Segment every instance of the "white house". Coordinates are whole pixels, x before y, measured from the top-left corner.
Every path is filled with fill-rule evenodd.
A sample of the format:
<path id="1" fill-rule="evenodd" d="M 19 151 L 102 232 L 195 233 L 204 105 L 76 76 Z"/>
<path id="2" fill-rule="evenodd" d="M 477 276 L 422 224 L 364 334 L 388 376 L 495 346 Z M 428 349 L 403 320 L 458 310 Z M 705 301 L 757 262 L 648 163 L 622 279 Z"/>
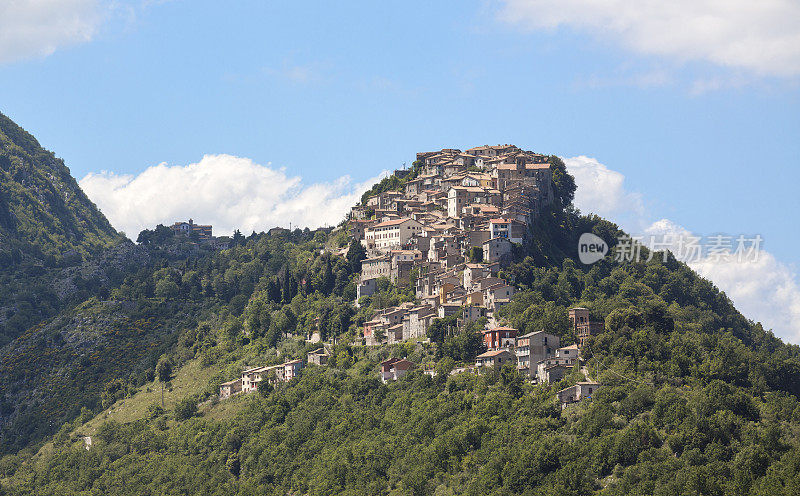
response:
<path id="1" fill-rule="evenodd" d="M 367 245 L 373 246 L 377 249 L 386 249 L 405 245 L 412 237 L 420 234 L 423 228 L 422 224 L 410 218 L 402 218 L 381 222 L 370 227 L 365 230 L 365 240 Z"/>

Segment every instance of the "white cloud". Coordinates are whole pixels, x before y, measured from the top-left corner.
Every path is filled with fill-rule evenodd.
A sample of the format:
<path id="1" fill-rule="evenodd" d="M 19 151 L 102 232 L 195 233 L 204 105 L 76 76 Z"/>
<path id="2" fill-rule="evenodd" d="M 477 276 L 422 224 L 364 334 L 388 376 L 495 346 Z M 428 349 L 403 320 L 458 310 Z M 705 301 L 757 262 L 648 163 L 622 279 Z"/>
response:
<path id="1" fill-rule="evenodd" d="M 689 262 L 690 267 L 724 291 L 743 315 L 762 324 L 784 340 L 794 343 L 800 343 L 800 291 L 799 278 L 795 268 L 780 262 L 769 252 L 760 250 L 757 258 L 739 261 L 736 257 L 725 260 L 716 260 L 705 250 L 699 259 Z M 658 242 L 665 235 L 671 235 L 675 241 L 680 237 L 697 236 L 678 224 L 668 219 L 653 220 L 645 207 L 640 194 L 628 191 L 624 185 L 624 175 L 607 167 L 594 159 L 582 156 L 563 159 L 570 173 L 574 175 L 578 186 L 575 200 L 576 206 L 585 212 L 593 212 L 618 223 L 631 234 L 644 236 L 655 235 Z M 741 233 L 733 233 L 732 248 L 736 248 L 736 237 Z M 681 250 L 673 246 L 671 251 L 680 254 Z"/>
<path id="2" fill-rule="evenodd" d="M 104 12 L 99 0 L 5 0 L 0 3 L 0 64 L 32 57 L 42 57 L 50 55 L 60 47 L 90 41 L 95 34 L 104 17 Z"/>
<path id="3" fill-rule="evenodd" d="M 575 194 L 574 205 L 585 213 L 593 213 L 609 219 L 613 219 L 631 229 L 640 230 L 646 226 L 645 219 L 646 213 L 641 194 L 627 191 L 624 185 L 624 175 L 616 171 L 611 170 L 593 158 L 582 156 L 563 159 L 569 171 L 575 178 L 578 187 Z"/>
<path id="4" fill-rule="evenodd" d="M 555 29 L 561 26 L 591 33 L 598 38 L 614 41 L 637 53 L 669 57 L 681 61 L 706 61 L 725 67 L 745 69 L 761 75 L 780 76 L 800 76 L 800 3 L 795 0 L 674 0 L 564 0 L 557 2 L 549 0 L 505 0 L 499 15 L 503 20 L 535 29 Z"/>
<path id="5" fill-rule="evenodd" d="M 380 178 L 375 178 L 355 185 L 347 175 L 331 182 L 305 185 L 300 177 L 287 175 L 285 170 L 257 164 L 249 159 L 226 155 L 205 155 L 200 162 L 184 166 L 171 166 L 163 163 L 149 168 L 137 176 L 109 173 L 89 174 L 80 181 L 80 186 L 105 214 L 113 225 L 134 239 L 142 229 L 192 218 L 197 222 L 213 224 L 215 234 L 230 234 L 237 228 L 246 234 L 252 231 L 263 231 L 275 226 L 315 227 L 338 224 L 364 191 Z"/>

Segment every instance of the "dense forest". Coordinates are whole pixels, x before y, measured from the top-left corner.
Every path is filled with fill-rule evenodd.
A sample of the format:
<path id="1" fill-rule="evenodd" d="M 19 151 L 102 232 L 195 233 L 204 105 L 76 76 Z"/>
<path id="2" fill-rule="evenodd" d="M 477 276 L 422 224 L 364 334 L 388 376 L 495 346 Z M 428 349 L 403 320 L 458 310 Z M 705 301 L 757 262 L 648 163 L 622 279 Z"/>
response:
<path id="1" fill-rule="evenodd" d="M 348 239 L 346 222 L 332 230 L 283 230 L 234 236 L 229 250 L 207 250 L 161 226 L 140 233 L 136 243 L 119 239 L 98 211 L 75 209 L 71 215 L 22 214 L 20 197 L 30 193 L 29 184 L 2 177 L 1 187 L 23 189 L 0 209 L 15 226 L 14 242 L 41 245 L 32 259 L 11 256 L 4 269 L 10 289 L 0 359 L 0 495 L 227 495 L 231 494 L 474 495 L 623 495 L 800 495 L 800 349 L 743 317 L 721 291 L 669 255 L 635 263 L 617 263 L 610 257 L 588 267 L 577 262 L 577 237 L 587 231 L 612 241 L 620 232 L 616 224 L 578 212 L 570 205 L 576 186 L 558 157 L 551 157 L 557 202 L 532 225 L 532 243 L 516 248 L 514 262 L 500 273 L 520 290 L 499 315 L 522 332 L 546 329 L 568 343 L 576 341 L 566 311 L 579 303 L 605 322 L 605 331 L 584 346 L 585 365 L 555 384 L 531 385 L 511 366 L 479 375 L 449 373 L 485 350 L 476 332 L 484 321 L 458 328 L 455 318 L 437 320 L 428 331 L 428 342 L 361 347 L 359 328 L 376 310 L 415 299 L 413 290 L 380 279 L 377 292 L 353 305 L 363 249 Z M 217 397 L 219 384 L 237 376 L 244 367 L 275 364 L 304 355 L 319 346 L 306 340 L 314 331 L 333 346 L 327 366 L 306 368 L 298 379 L 221 401 Z M 17 179 L 25 168 L 52 160 L 34 140 L 4 121 L 5 153 L 28 154 L 31 160 L 11 159 Z M 554 392 L 589 376 L 604 385 L 590 399 L 562 410 Z M 378 379 L 377 364 L 388 357 L 406 357 L 420 366 L 395 383 L 384 384 Z M 31 218 L 56 232 L 75 218 L 84 237 L 31 238 L 22 227 Z M 372 188 L 373 192 L 398 188 L 420 170 L 416 164 L 406 178 L 388 177 Z M 66 247 L 78 255 L 70 260 L 54 256 Z M 8 309 L 24 313 L 12 325 Z M 35 310 L 23 311 L 23 292 Z"/>

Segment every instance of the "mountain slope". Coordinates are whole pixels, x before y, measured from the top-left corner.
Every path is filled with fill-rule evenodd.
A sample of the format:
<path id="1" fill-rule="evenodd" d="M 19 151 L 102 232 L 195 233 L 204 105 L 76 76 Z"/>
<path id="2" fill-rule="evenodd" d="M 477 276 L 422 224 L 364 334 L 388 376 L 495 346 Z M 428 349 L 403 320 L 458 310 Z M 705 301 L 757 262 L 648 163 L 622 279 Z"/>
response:
<path id="1" fill-rule="evenodd" d="M 40 146 L 36 139 L 4 115 L 0 114 L 0 346 L 29 328 L 72 304 L 82 301 L 107 280 L 106 267 L 93 263 L 92 259 L 101 256 L 104 250 L 115 245 L 124 244 L 126 240 L 116 232 L 105 217 L 87 197 L 62 161 Z M 96 268 L 87 272 L 78 268 L 87 264 Z"/>
<path id="2" fill-rule="evenodd" d="M 10 267 L 26 258 L 31 257 L 50 266 L 77 254 L 84 256 L 95 253 L 119 240 L 119 236 L 104 216 L 82 191 L 64 163 L 52 153 L 42 148 L 36 139 L 6 116 L 0 113 L 0 269 Z"/>

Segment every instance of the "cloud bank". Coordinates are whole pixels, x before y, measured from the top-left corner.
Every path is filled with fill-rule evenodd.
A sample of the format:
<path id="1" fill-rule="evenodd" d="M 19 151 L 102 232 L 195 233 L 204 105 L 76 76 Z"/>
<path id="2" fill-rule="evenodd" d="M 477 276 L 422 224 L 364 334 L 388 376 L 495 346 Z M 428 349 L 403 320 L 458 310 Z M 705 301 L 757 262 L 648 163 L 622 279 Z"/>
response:
<path id="1" fill-rule="evenodd" d="M 91 41 L 104 17 L 103 9 L 98 0 L 5 0 L 0 3 L 0 64 L 33 57 L 42 57 L 50 55 L 60 47 Z"/>
<path id="2" fill-rule="evenodd" d="M 305 185 L 299 176 L 289 176 L 285 170 L 257 164 L 250 159 L 227 155 L 206 155 L 197 163 L 184 166 L 171 166 L 164 163 L 150 167 L 137 176 L 103 172 L 98 174 L 90 173 L 80 181 L 80 186 L 104 213 L 115 227 L 134 239 L 142 229 L 191 218 L 199 223 L 212 224 L 216 235 L 230 234 L 237 228 L 246 234 L 254 230 L 263 231 L 275 226 L 317 227 L 338 224 L 360 197 L 379 177 L 355 185 L 347 175 L 330 182 Z"/>
<path id="3" fill-rule="evenodd" d="M 707 253 L 698 260 L 688 263 L 692 269 L 711 281 L 731 298 L 735 305 L 746 317 L 758 322 L 786 341 L 800 344 L 800 285 L 796 282 L 800 279 L 794 268 L 780 262 L 769 252 L 761 250 L 756 261 L 716 260 Z M 563 159 L 570 173 L 574 175 L 578 186 L 574 204 L 585 213 L 595 213 L 617 223 L 633 235 L 657 235 L 659 240 L 661 235 L 688 236 L 694 235 L 676 222 L 666 219 L 654 220 L 645 207 L 641 194 L 629 191 L 624 184 L 624 175 L 607 167 L 593 158 L 581 156 Z M 743 233 L 729 233 L 735 237 Z"/>
<path id="4" fill-rule="evenodd" d="M 627 191 L 624 185 L 624 175 L 607 167 L 595 159 L 583 156 L 564 159 L 570 173 L 574 176 L 578 187 L 576 191 L 574 202 L 577 207 L 582 210 L 595 213 L 605 218 L 613 219 L 620 224 L 639 232 L 646 227 L 645 221 L 646 213 L 641 194 Z"/>
<path id="5" fill-rule="evenodd" d="M 553 29 L 564 27 L 589 33 L 600 39 L 615 42 L 636 53 L 668 57 L 680 61 L 705 61 L 721 66 L 748 70 L 760 75 L 775 76 L 800 76 L 800 4 L 795 0 L 762 0 L 758 1 L 732 0 L 564 0 L 556 2 L 547 0 L 505 0 L 500 12 L 501 20 L 533 29 Z"/>

